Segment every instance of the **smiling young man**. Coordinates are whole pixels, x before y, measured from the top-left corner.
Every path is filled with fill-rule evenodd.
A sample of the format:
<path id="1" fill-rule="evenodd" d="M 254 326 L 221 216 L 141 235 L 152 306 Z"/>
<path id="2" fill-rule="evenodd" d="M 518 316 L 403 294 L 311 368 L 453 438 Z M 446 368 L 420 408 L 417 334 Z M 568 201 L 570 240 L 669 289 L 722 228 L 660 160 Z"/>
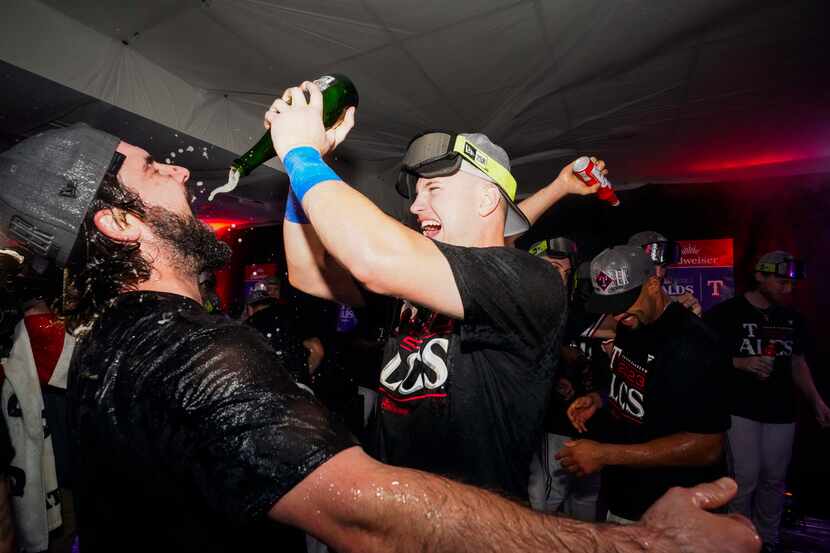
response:
<path id="1" fill-rule="evenodd" d="M 663 290 L 654 265 L 641 247 L 618 246 L 601 252 L 591 263 L 591 276 L 594 292 L 587 305 L 588 311 L 611 314 L 618 323 L 616 339 L 611 354 L 611 381 L 606 400 L 611 415 L 607 439 L 602 443 L 590 440 L 568 441 L 557 457 L 566 469 L 580 477 L 604 469 L 604 482 L 608 494 L 609 520 L 621 522 L 639 520 L 650 506 L 671 487 L 693 485 L 723 475 L 723 435 L 730 425 L 721 381 L 728 360 L 719 352 L 715 335 L 690 310 L 670 300 Z M 584 429 L 586 422 L 603 403 L 598 393 L 574 403 L 568 411 L 575 428 Z"/>
<path id="2" fill-rule="evenodd" d="M 421 469 L 501 492 L 516 498 L 527 499 L 530 459 L 542 436 L 544 416 L 558 360 L 560 335 L 568 310 L 565 284 L 549 264 L 521 250 L 505 246 L 505 238 L 522 233 L 530 227 L 527 218 L 514 202 L 516 187 L 507 153 L 481 133 L 429 132 L 412 139 L 403 161 L 398 190 L 413 199 L 410 210 L 417 219 L 420 233 L 393 220 L 335 176 L 321 186 L 303 191 L 302 181 L 310 166 L 306 156 L 316 154 L 306 141 L 328 152 L 330 147 L 324 136 L 294 135 L 281 128 L 273 133 L 276 148 L 292 178 L 293 198 L 284 227 L 289 278 L 294 286 L 320 297 L 338 299 L 332 290 L 353 286 L 352 298 L 358 294 L 354 280 L 370 291 L 404 300 L 397 323 L 391 330 L 380 369 L 376 425 L 370 447 L 376 457 L 391 464 Z M 566 166 L 555 185 L 563 193 L 592 193 Z M 289 112 L 284 100 L 278 100 L 268 116 L 272 123 L 277 111 Z M 343 268 L 335 286 L 333 259 Z M 305 98 L 294 88 L 291 103 Z M 286 156 L 292 147 L 306 145 L 305 149 Z M 307 218 L 294 216 L 307 205 Z"/>

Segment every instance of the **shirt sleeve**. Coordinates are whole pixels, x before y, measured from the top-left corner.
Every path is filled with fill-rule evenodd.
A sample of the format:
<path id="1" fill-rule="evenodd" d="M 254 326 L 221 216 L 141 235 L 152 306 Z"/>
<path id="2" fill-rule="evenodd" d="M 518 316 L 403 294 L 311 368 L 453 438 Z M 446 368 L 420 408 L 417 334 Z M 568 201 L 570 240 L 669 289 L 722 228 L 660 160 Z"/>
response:
<path id="1" fill-rule="evenodd" d="M 523 251 L 508 247 L 470 248 L 435 243 L 449 263 L 464 306 L 464 323 L 462 327 L 462 340 L 473 340 L 491 343 L 517 336 L 526 345 L 537 346 L 554 328 L 558 328 L 566 315 L 567 308 L 565 287 L 559 274 L 547 263 Z"/>
<path id="2" fill-rule="evenodd" d="M 355 440 L 340 422 L 336 420 L 311 396 L 297 387 L 264 341 L 251 329 L 240 326 L 220 329 L 203 335 L 182 354 L 180 368 L 167 375 L 161 390 L 154 391 L 152 400 L 140 405 L 147 405 L 146 421 L 156 429 L 157 454 L 168 463 L 171 469 L 215 510 L 233 521 L 243 523 L 263 517 L 278 500 L 319 466 L 339 452 L 356 444 Z"/>

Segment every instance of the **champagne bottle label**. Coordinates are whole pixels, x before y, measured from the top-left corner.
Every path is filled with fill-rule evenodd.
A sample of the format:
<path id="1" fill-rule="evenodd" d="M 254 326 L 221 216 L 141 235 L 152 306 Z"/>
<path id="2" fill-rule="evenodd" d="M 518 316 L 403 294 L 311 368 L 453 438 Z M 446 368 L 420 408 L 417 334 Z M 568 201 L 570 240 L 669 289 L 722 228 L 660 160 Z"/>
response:
<path id="1" fill-rule="evenodd" d="M 331 84 L 335 82 L 335 77 L 326 75 L 317 79 L 313 82 L 317 85 L 321 92 L 325 91 Z"/>

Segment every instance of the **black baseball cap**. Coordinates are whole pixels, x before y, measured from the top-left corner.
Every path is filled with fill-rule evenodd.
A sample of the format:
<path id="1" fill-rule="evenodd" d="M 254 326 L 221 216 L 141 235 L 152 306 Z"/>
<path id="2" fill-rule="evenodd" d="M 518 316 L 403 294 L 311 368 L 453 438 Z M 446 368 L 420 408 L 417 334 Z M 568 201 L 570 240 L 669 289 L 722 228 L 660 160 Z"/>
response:
<path id="1" fill-rule="evenodd" d="M 590 265 L 590 275 L 593 291 L 586 304 L 586 310 L 593 313 L 604 314 L 616 314 L 625 312 L 636 302 L 646 281 L 650 277 L 655 275 L 655 266 L 643 249 L 635 246 L 623 245 L 607 249 L 602 252 L 593 259 Z"/>
<path id="2" fill-rule="evenodd" d="M 66 264 L 76 240 L 83 220 L 107 173 L 116 174 L 125 156 L 115 151 L 121 139 L 83 124 L 77 124 L 70 127 L 47 131 L 22 141 L 0 155 L 0 246 L 18 248 L 25 253 L 53 260 L 60 268 Z"/>

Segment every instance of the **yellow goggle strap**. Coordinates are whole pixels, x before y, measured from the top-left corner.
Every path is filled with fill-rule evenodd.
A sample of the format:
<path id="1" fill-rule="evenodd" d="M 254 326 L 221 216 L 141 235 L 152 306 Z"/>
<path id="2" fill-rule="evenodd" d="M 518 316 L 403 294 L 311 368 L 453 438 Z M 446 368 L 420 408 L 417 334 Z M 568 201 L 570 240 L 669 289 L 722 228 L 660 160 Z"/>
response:
<path id="1" fill-rule="evenodd" d="M 453 147 L 453 151 L 458 153 L 464 159 L 471 163 L 476 167 L 494 180 L 507 194 L 511 201 L 515 201 L 517 185 L 516 180 L 507 169 L 484 153 L 480 151 L 478 147 L 470 143 L 462 135 L 457 135 Z"/>

